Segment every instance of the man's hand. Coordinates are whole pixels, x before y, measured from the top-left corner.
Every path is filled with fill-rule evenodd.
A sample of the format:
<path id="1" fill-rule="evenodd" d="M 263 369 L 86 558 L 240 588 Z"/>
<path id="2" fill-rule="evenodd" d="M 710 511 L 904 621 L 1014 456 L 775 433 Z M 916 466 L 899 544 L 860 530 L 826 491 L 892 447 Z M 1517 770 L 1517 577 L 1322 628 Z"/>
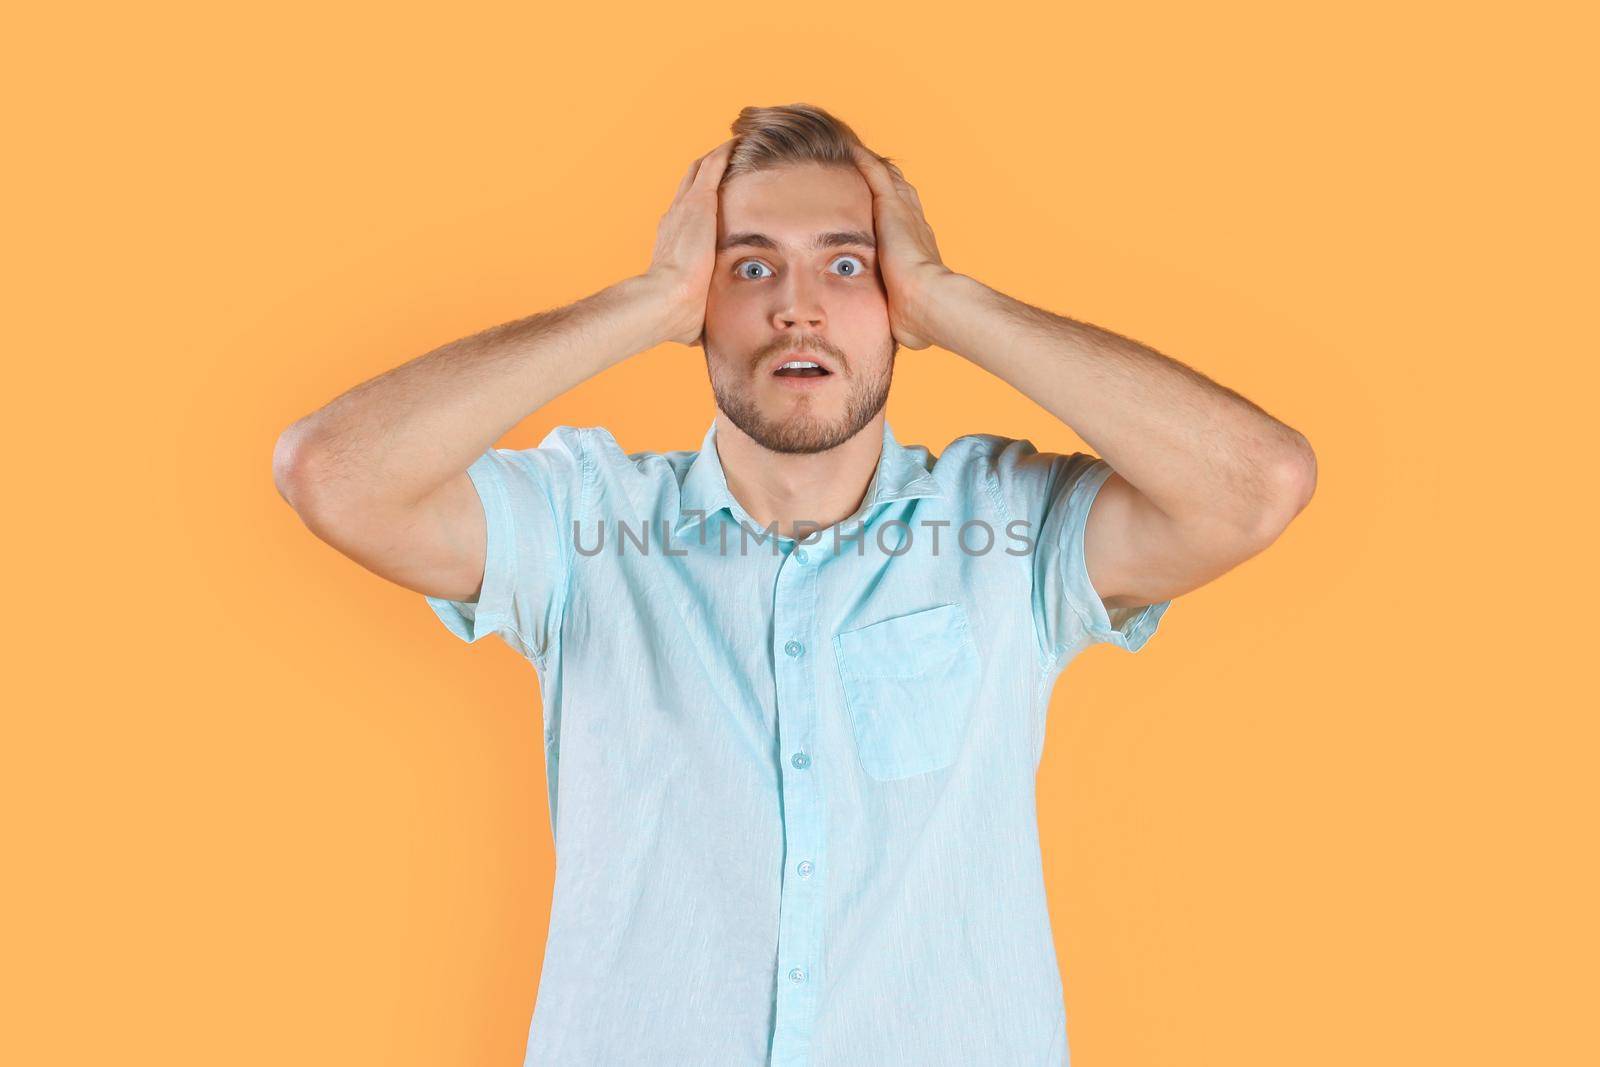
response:
<path id="1" fill-rule="evenodd" d="M 919 196 L 912 185 L 859 144 L 853 147 L 856 164 L 872 191 L 877 257 L 888 300 L 891 331 L 898 343 L 912 350 L 927 348 L 934 341 L 925 315 L 929 292 L 940 277 L 954 273 L 943 264 L 932 229 L 925 218 Z"/>
<path id="2" fill-rule="evenodd" d="M 666 301 L 667 338 L 691 347 L 701 342 L 703 334 L 706 304 L 714 265 L 718 215 L 718 188 L 734 142 L 731 138 L 690 164 L 667 211 L 661 218 L 651 265 L 644 275 Z"/>

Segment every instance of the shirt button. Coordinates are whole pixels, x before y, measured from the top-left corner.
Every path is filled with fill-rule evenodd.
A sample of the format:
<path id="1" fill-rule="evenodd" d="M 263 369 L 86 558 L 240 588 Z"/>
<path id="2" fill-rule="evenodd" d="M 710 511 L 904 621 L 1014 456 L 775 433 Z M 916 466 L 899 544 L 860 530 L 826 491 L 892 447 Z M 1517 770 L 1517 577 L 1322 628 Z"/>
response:
<path id="1" fill-rule="evenodd" d="M 808 555 L 805 549 L 797 547 L 794 551 L 794 555 L 798 562 L 803 563 L 807 561 Z"/>
<path id="2" fill-rule="evenodd" d="M 797 768 L 803 769 L 809 765 L 810 759 L 808 755 L 804 752 L 796 752 L 791 759 L 792 765 Z"/>
<path id="3" fill-rule="evenodd" d="M 797 872 L 801 878 L 805 878 L 809 876 L 813 868 L 812 862 L 808 860 L 804 860 L 799 863 L 797 867 Z"/>
<path id="4" fill-rule="evenodd" d="M 789 975 L 790 979 L 797 983 L 804 981 L 806 976 L 804 971 L 797 967 L 790 970 Z"/>
<path id="5" fill-rule="evenodd" d="M 796 657 L 802 654 L 804 647 L 799 641 L 791 640 L 784 645 L 784 650 L 786 654 L 792 657 Z"/>

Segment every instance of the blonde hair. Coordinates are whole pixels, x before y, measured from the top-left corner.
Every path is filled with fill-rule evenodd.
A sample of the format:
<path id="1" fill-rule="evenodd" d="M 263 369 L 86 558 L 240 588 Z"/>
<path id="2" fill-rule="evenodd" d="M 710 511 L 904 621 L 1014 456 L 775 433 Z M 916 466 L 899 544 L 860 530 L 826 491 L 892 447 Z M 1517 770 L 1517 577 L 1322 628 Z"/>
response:
<path id="1" fill-rule="evenodd" d="M 855 166 L 851 146 L 865 146 L 849 126 L 820 107 L 804 103 L 767 107 L 744 106 L 730 128 L 736 140 L 720 183 L 724 184 L 739 175 L 789 164 L 812 163 L 827 166 Z M 894 173 L 903 177 L 899 168 L 891 159 L 866 149 Z"/>

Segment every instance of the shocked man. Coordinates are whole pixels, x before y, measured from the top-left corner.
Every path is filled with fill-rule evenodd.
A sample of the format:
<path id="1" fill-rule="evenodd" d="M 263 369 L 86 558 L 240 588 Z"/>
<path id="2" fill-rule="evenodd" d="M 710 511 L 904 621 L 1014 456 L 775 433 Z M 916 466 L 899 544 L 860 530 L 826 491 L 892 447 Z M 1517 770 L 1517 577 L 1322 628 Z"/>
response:
<path id="1" fill-rule="evenodd" d="M 273 459 L 278 488 L 315 534 L 369 570 L 422 594 L 449 630 L 470 643 L 496 633 L 536 667 L 542 693 L 549 810 L 557 857 L 550 929 L 525 1062 L 550 1067 L 635 1064 L 814 1067 L 1059 1067 L 1069 1062 L 1064 1005 L 1042 878 L 1034 787 L 1053 682 L 1073 657 L 1096 642 L 1139 651 L 1174 599 L 1267 548 L 1311 498 L 1316 461 L 1305 438 L 1231 390 L 1132 340 L 1016 301 L 945 265 L 913 185 L 825 110 L 796 106 L 743 109 L 728 140 L 690 164 L 660 225 L 650 268 L 579 301 L 448 344 L 345 393 L 284 431 Z M 558 425 L 534 449 L 495 448 L 503 434 L 566 390 L 629 356 L 668 341 L 702 347 L 717 411 L 697 450 L 625 452 L 607 428 Z M 969 432 L 935 452 L 899 441 L 883 415 L 897 351 L 937 346 L 967 358 L 1032 397 L 1095 450 L 1054 455 L 1002 434 Z"/>

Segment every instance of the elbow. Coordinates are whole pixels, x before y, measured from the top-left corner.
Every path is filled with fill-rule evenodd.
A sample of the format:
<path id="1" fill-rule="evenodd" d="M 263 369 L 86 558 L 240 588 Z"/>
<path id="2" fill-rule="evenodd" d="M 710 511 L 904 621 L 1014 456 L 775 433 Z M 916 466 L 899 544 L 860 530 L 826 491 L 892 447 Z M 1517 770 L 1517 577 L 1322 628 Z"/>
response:
<path id="1" fill-rule="evenodd" d="M 296 423 L 281 433 L 275 443 L 272 458 L 272 468 L 274 483 L 279 495 L 298 513 L 304 514 L 308 504 L 309 490 L 313 480 L 311 472 L 314 456 L 300 423 Z"/>
<path id="2" fill-rule="evenodd" d="M 1291 444 L 1272 459 L 1266 466 L 1270 488 L 1268 493 L 1269 503 L 1259 509 L 1256 526 L 1258 539 L 1264 545 L 1276 540 L 1294 519 L 1309 503 L 1315 491 L 1317 480 L 1317 466 L 1315 453 L 1306 437 L 1291 430 Z"/>
<path id="3" fill-rule="evenodd" d="M 1317 480 L 1317 462 L 1314 450 L 1306 436 L 1296 432 L 1294 436 L 1295 444 L 1285 468 L 1284 479 L 1290 487 L 1289 491 L 1294 505 L 1296 515 L 1308 505 L 1315 491 Z"/>

